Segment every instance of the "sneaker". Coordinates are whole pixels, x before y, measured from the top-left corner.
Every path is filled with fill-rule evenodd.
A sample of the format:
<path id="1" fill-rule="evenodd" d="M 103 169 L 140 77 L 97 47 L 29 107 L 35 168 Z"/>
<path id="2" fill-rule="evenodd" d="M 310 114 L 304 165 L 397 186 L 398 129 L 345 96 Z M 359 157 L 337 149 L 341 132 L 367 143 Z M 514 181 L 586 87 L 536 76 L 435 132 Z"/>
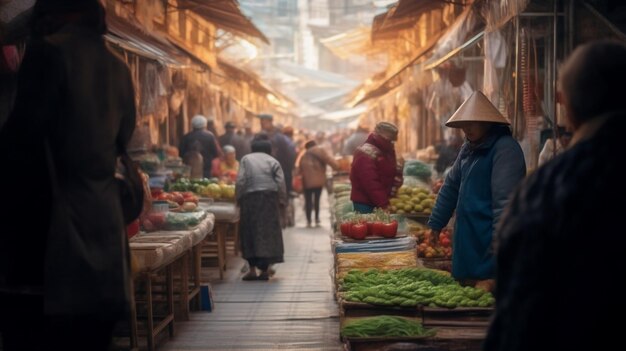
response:
<path id="1" fill-rule="evenodd" d="M 316 222 L 316 227 L 320 227 L 321 225 L 321 221 L 318 219 L 317 218 L 315 224 Z"/>
<path id="2" fill-rule="evenodd" d="M 276 271 L 276 270 L 273 266 L 272 264 L 269 268 L 268 266 L 268 271 L 269 277 L 271 277 L 275 275 Z"/>
<path id="3" fill-rule="evenodd" d="M 312 228 L 312 226 L 311 222 L 308 222 L 306 227 L 308 228 Z"/>

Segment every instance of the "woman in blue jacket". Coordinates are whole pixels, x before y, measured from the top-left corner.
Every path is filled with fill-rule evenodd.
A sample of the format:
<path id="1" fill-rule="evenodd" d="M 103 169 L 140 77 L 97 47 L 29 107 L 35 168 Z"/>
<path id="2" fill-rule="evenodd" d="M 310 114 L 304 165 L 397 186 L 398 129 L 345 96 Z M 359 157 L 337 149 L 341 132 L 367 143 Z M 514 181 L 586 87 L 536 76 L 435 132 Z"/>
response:
<path id="1" fill-rule="evenodd" d="M 445 124 L 449 127 L 461 128 L 465 135 L 465 142 L 440 191 L 428 223 L 433 232 L 432 239 L 436 241 L 442 228 L 446 226 L 456 209 L 456 219 L 453 242 L 452 276 L 463 283 L 471 283 L 476 282 L 476 286 L 491 290 L 495 274 L 492 241 L 494 230 L 511 193 L 526 173 L 524 155 L 518 143 L 512 136 L 508 125 L 510 124 L 481 92 L 475 91 Z"/>

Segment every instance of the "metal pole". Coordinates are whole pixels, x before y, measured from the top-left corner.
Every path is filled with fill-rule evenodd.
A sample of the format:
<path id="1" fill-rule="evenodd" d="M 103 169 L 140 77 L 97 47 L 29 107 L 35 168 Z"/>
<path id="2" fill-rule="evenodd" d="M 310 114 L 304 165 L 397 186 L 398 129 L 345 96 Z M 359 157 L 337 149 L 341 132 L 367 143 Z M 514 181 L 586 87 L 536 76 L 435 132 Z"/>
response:
<path id="1" fill-rule="evenodd" d="M 519 16 L 516 16 L 514 21 L 515 29 L 515 75 L 514 98 L 514 103 L 513 126 L 513 134 L 516 135 L 517 133 L 518 116 L 519 104 L 519 86 L 520 64 L 519 65 L 520 57 L 520 20 Z"/>

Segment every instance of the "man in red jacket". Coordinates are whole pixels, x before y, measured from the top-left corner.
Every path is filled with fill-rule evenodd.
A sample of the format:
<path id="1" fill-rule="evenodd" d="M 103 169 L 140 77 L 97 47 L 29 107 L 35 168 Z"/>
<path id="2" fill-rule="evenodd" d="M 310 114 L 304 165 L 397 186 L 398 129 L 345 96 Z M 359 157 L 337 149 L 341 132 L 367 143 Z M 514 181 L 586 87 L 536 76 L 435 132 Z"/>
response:
<path id="1" fill-rule="evenodd" d="M 376 126 L 375 131 L 369 135 L 365 143 L 357 148 L 354 153 L 350 176 L 352 185 L 351 198 L 356 212 L 363 213 L 371 213 L 375 207 L 386 208 L 389 204 L 389 200 L 402 184 L 402 164 L 397 162 L 394 146 L 398 136 L 398 129 L 394 124 L 387 122 L 379 122 Z"/>

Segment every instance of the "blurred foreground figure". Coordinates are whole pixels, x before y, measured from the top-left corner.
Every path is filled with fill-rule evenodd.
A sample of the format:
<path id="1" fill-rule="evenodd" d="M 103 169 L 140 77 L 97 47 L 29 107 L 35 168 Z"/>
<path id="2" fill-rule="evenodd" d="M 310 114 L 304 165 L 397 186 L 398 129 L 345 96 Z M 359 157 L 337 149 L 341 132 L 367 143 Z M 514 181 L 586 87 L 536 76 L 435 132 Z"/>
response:
<path id="1" fill-rule="evenodd" d="M 120 320 L 127 318 L 129 290 L 128 246 L 119 189 L 115 177 L 117 157 L 125 148 L 135 127 L 134 89 L 127 65 L 106 48 L 102 35 L 106 32 L 104 10 L 98 0 L 38 0 L 34 8 L 31 35 L 19 75 L 19 83 L 15 106 L 12 114 L 0 133 L 0 162 L 15 171 L 1 172 L 0 183 L 6 185 L 5 194 L 13 202 L 11 207 L 3 209 L 0 237 L 0 326 L 3 338 L 3 350 L 108 350 L 115 324 Z M 26 222 L 16 219 L 31 216 Z"/>
<path id="2" fill-rule="evenodd" d="M 626 311 L 625 288 L 622 279 L 626 274 L 626 238 L 617 221 L 624 215 L 623 201 L 626 196 L 626 184 L 619 169 L 626 161 L 623 144 L 623 133 L 626 128 L 626 115 L 622 87 L 626 79 L 626 46 L 617 42 L 600 41 L 581 46 L 574 51 L 561 70 L 561 84 L 569 125 L 575 131 L 568 149 L 530 175 L 516 192 L 503 216 L 497 234 L 496 312 L 486 339 L 485 350 L 596 350 L 611 349 L 623 339 L 623 323 L 618 322 Z"/>

